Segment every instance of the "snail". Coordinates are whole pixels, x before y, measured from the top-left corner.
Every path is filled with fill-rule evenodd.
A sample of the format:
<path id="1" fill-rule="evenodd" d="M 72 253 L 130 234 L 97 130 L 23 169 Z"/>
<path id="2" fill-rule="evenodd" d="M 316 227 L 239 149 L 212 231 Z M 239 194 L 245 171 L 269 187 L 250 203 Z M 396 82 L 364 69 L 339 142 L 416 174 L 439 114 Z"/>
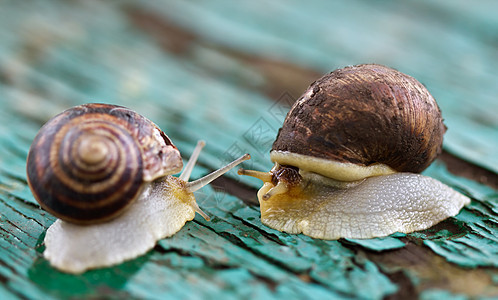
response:
<path id="1" fill-rule="evenodd" d="M 302 233 L 314 238 L 324 239 L 355 238 L 362 239 L 386 236 L 396 232 L 408 233 L 426 229 L 451 216 L 455 216 L 470 199 L 435 179 L 418 174 L 432 163 L 442 150 L 443 135 L 446 130 L 438 105 L 426 88 L 414 78 L 388 67 L 375 64 L 364 64 L 336 70 L 315 81 L 296 102 L 288 113 L 270 152 L 270 158 L 275 164 L 269 172 L 239 169 L 239 174 L 255 177 L 265 182 L 257 194 L 260 205 L 262 223 L 274 229 L 294 234 Z"/>
<path id="2" fill-rule="evenodd" d="M 183 164 L 180 152 L 167 136 L 152 121 L 124 107 L 97 103 L 73 107 L 55 116 L 42 127 L 34 139 L 27 158 L 27 174 L 28 184 L 35 198 L 42 208 L 58 218 L 47 230 L 44 241 L 46 248 L 43 256 L 57 269 L 70 273 L 81 273 L 89 269 L 111 266 L 142 255 L 155 246 L 156 242 L 177 232 L 199 212 L 207 221 L 209 217 L 198 207 L 193 193 L 251 156 L 247 154 L 208 175 L 192 182 L 188 180 L 204 143 L 200 140 L 179 178 L 170 175 L 181 171 Z"/>

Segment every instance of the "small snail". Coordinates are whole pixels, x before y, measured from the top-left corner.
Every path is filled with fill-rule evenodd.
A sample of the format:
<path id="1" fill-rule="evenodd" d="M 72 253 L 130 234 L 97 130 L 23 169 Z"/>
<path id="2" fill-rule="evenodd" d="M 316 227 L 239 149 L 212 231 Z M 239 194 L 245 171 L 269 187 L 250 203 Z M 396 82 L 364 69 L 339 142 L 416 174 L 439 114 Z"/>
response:
<path id="1" fill-rule="evenodd" d="M 208 216 L 198 207 L 193 193 L 251 156 L 247 154 L 224 167 L 196 181 L 187 182 L 204 143 L 199 142 L 181 175 L 177 178 L 170 175 L 181 171 L 183 164 L 179 151 L 162 131 L 148 119 L 124 107 L 104 104 L 86 104 L 69 109 L 52 118 L 42 127 L 32 143 L 27 160 L 27 173 L 28 183 L 38 203 L 48 212 L 59 218 L 46 232 L 45 241 L 46 248 L 44 255 L 54 267 L 66 272 L 81 273 L 88 269 L 113 265 L 138 256 L 150 250 L 158 240 L 172 235 L 181 229 L 187 221 L 193 220 L 196 211 L 209 221 Z"/>
<path id="2" fill-rule="evenodd" d="M 272 228 L 294 234 L 302 233 L 315 238 L 325 239 L 382 237 L 397 232 L 407 233 L 428 228 L 448 217 L 456 215 L 471 200 L 435 179 L 417 174 L 429 166 L 441 151 L 443 135 L 446 129 L 443 123 L 440 111 L 434 99 L 423 85 L 413 78 L 391 68 L 374 64 L 369 64 L 343 68 L 326 75 L 314 82 L 296 102 L 287 115 L 270 152 L 270 158 L 275 164 L 269 173 L 240 169 L 239 174 L 252 176 L 262 180 L 265 184 L 258 192 L 262 222 Z"/>

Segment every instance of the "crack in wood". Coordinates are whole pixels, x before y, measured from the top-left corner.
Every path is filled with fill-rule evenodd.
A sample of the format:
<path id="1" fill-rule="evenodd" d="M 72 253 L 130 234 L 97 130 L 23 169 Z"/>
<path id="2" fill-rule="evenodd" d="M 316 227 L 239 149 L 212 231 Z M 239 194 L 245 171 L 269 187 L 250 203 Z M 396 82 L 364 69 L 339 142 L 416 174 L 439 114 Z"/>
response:
<path id="1" fill-rule="evenodd" d="M 303 272 L 297 272 L 293 268 L 289 267 L 284 263 L 262 253 L 246 245 L 240 238 L 235 235 L 231 233 L 225 232 L 219 232 L 203 223 L 195 222 L 199 225 L 204 227 L 222 237 L 228 241 L 236 246 L 248 251 L 257 257 L 271 264 L 272 265 L 284 270 L 288 273 L 292 274 L 299 280 L 304 282 L 316 284 L 326 289 L 344 297 L 351 297 L 353 294 L 336 289 L 325 283 L 313 277 L 310 273 L 313 269 L 311 268 Z M 281 284 L 281 283 L 265 277 L 254 273 L 249 270 L 249 272 L 255 276 L 268 280 L 276 285 Z M 363 270 L 363 267 L 354 263 L 359 269 Z M 288 246 L 285 243 L 281 246 Z M 255 226 L 249 226 L 252 228 Z M 279 246 L 282 242 L 280 241 Z"/>
<path id="2" fill-rule="evenodd" d="M 447 167 L 448 171 L 458 176 L 461 176 L 472 180 L 489 186 L 493 188 L 498 190 L 498 174 L 478 166 L 472 164 L 446 151 L 442 151 L 444 152 L 437 158 L 444 162 Z"/>
<path id="3" fill-rule="evenodd" d="M 232 244 L 243 249 L 268 262 L 273 265 L 292 273 L 297 274 L 292 268 L 290 268 L 281 262 L 270 257 L 252 248 L 244 243 L 240 238 L 233 234 L 228 232 L 217 232 L 214 228 L 202 223 L 196 222 L 199 225 L 221 236 Z"/>
<path id="4" fill-rule="evenodd" d="M 491 282 L 491 277 L 484 272 L 487 269 L 493 270 L 494 268 L 478 268 L 474 269 L 464 268 L 446 261 L 444 257 L 439 256 L 427 247 L 417 244 L 413 237 L 406 237 L 407 245 L 403 248 L 397 249 L 387 252 L 377 252 L 360 249 L 365 253 L 366 257 L 380 267 L 383 272 L 389 277 L 393 274 L 404 271 L 405 275 L 412 274 L 406 278 L 410 279 L 413 276 L 421 281 L 415 284 L 410 280 L 411 286 L 402 279 L 400 288 L 405 289 L 410 289 L 413 287 L 417 293 L 432 288 L 446 289 L 455 293 L 462 293 L 468 295 L 479 295 L 484 291 L 488 289 L 486 282 Z"/>
<path id="5" fill-rule="evenodd" d="M 241 200 L 247 205 L 252 206 L 259 206 L 256 196 L 257 190 L 234 179 L 227 176 L 222 176 L 211 182 L 211 186 L 217 191 L 220 192 L 224 192 L 229 194 L 235 196 Z"/>
<path id="6" fill-rule="evenodd" d="M 281 246 L 288 246 L 282 241 L 274 234 L 266 232 L 265 230 L 248 222 L 242 218 L 241 218 L 237 216 L 233 215 L 233 218 L 240 221 L 246 226 L 251 228 L 257 231 L 262 235 L 271 241 L 272 241 Z"/>
<path id="7" fill-rule="evenodd" d="M 7 235 L 4 235 L 4 240 L 14 247 L 17 247 L 20 243 L 28 248 L 31 248 L 31 246 L 24 242 L 22 239 L 1 227 L 0 226 L 0 230 L 7 233 Z M 15 243 L 11 240 L 13 239 L 7 239 L 7 237 L 12 237 L 18 243 Z M 14 227 L 19 228 L 10 222 L 6 222 L 9 224 L 13 226 Z M 27 235 L 32 238 L 34 237 Z M 21 232 L 25 233 L 24 231 Z"/>
<path id="8" fill-rule="evenodd" d="M 407 275 L 402 271 L 393 272 L 391 273 L 385 272 L 381 270 L 382 273 L 398 286 L 398 290 L 394 293 L 385 297 L 385 300 L 396 300 L 400 299 L 407 300 L 412 300 L 419 299 L 419 294 L 416 289 L 415 286 Z"/>
<path id="9" fill-rule="evenodd" d="M 43 212 L 39 215 L 42 215 L 42 213 L 46 213 L 45 211 L 41 209 L 39 205 L 36 204 L 18 197 L 9 193 L 5 193 L 1 191 L 0 190 L 0 195 L 4 195 L 6 197 L 11 200 L 20 202 L 22 205 L 26 205 L 31 207 L 34 211 L 38 211 Z M 37 220 L 24 214 L 15 208 L 10 204 L 2 198 L 0 196 L 0 202 L 4 204 L 5 206 L 9 208 L 14 212 L 20 215 L 26 219 L 29 220 L 36 222 L 39 225 L 44 228 L 48 228 L 43 224 L 41 223 Z"/>

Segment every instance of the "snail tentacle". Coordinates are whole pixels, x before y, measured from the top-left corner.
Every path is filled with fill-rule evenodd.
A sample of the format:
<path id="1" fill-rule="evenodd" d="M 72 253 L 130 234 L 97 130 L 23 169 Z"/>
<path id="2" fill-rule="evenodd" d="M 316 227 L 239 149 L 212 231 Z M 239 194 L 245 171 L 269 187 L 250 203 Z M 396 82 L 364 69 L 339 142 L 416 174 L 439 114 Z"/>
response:
<path id="1" fill-rule="evenodd" d="M 271 182 L 272 178 L 272 173 L 270 172 L 264 172 L 252 170 L 248 170 L 241 168 L 238 170 L 238 174 L 240 175 L 244 175 L 253 177 L 261 180 L 265 182 Z"/>
<path id="2" fill-rule="evenodd" d="M 245 154 L 240 157 L 232 162 L 217 170 L 216 170 L 209 174 L 201 178 L 191 182 L 186 183 L 187 190 L 191 191 L 189 192 L 194 192 L 198 190 L 204 186 L 208 184 L 228 171 L 244 161 L 248 160 L 252 157 L 248 154 Z"/>
<path id="3" fill-rule="evenodd" d="M 200 153 L 205 145 L 205 142 L 201 140 L 200 142 L 199 140 L 195 148 L 183 171 L 179 177 L 179 179 L 187 182 L 188 181 L 199 156 Z"/>

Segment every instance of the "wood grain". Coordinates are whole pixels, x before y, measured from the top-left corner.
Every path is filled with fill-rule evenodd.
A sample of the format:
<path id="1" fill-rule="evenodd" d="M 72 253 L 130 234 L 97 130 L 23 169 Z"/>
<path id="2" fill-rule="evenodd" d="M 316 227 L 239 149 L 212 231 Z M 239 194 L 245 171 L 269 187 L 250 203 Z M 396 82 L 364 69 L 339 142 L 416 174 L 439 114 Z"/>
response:
<path id="1" fill-rule="evenodd" d="M 465 1 L 421 1 L 405 3 L 359 1 L 351 2 L 313 2 L 147 1 L 93 2 L 55 1 L 8 1 L 3 3 L 0 15 L 0 114 L 0 299 L 112 298 L 200 298 L 278 298 L 434 299 L 463 297 L 481 299 L 498 297 L 498 210 L 497 175 L 498 123 L 496 37 L 498 31 L 497 4 L 491 0 L 472 5 Z M 55 271 L 42 257 L 44 232 L 55 219 L 38 207 L 26 183 L 25 162 L 31 141 L 42 124 L 54 115 L 71 106 L 89 102 L 104 102 L 127 106 L 152 120 L 164 130 L 187 159 L 198 139 L 205 139 L 207 145 L 193 174 L 196 179 L 242 153 L 250 152 L 253 158 L 245 167 L 264 171 L 272 167 L 267 154 L 289 107 L 311 82 L 333 69 L 359 63 L 380 63 L 395 68 L 416 78 L 428 88 L 440 105 L 448 129 L 444 143 L 445 154 L 423 173 L 449 185 L 471 197 L 473 202 L 459 214 L 428 230 L 407 235 L 396 234 L 384 239 L 324 241 L 279 232 L 263 226 L 260 221 L 255 192 L 260 183 L 250 178 L 241 178 L 233 171 L 196 195 L 199 204 L 213 219 L 209 223 L 198 217 L 174 236 L 163 240 L 146 255 L 114 267 L 91 271 L 76 277 Z"/>

